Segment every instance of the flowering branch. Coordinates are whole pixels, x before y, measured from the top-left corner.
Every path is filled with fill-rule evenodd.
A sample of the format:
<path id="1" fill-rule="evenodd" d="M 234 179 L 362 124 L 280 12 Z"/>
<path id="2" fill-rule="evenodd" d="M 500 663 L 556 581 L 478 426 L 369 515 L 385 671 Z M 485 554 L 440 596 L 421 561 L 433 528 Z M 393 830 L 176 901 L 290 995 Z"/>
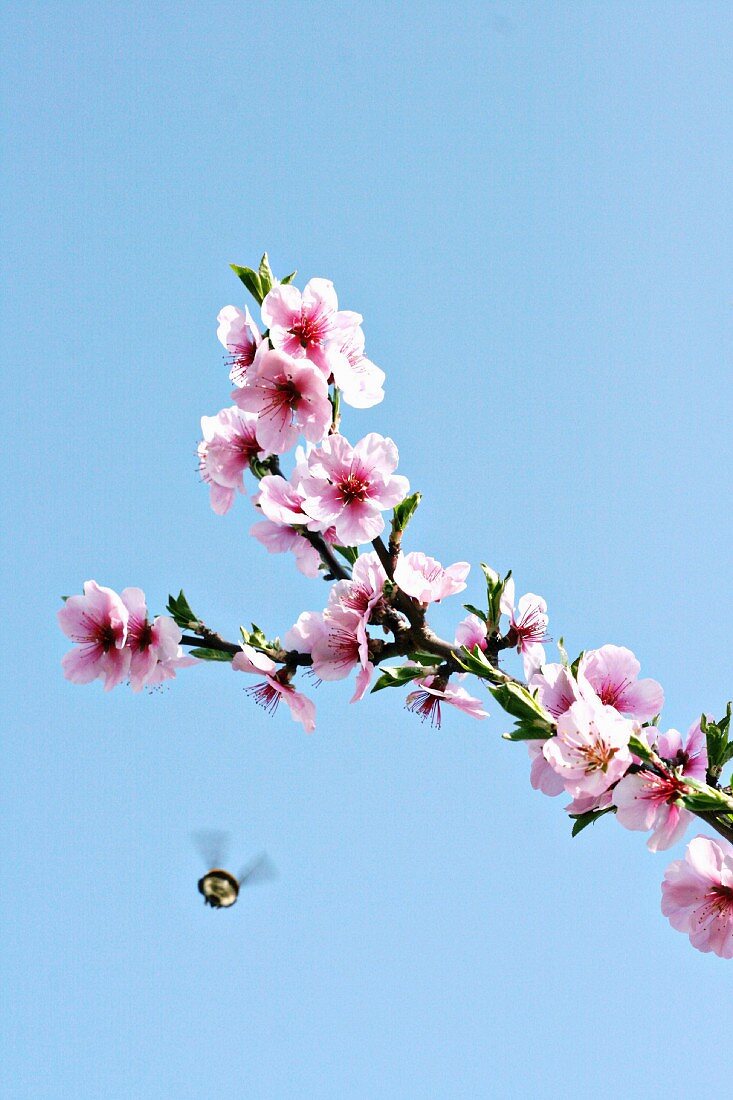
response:
<path id="1" fill-rule="evenodd" d="M 614 816 L 623 828 L 648 832 L 651 851 L 670 849 L 696 816 L 718 834 L 718 841 L 699 836 L 690 842 L 685 858 L 669 865 L 662 886 L 662 913 L 701 950 L 733 958 L 733 789 L 720 785 L 724 768 L 733 758 L 730 708 L 720 721 L 704 714 L 685 734 L 658 726 L 665 695 L 656 680 L 639 679 L 640 665 L 629 649 L 609 644 L 570 660 L 560 640 L 558 662 L 546 660 L 548 605 L 533 592 L 516 599 L 514 579 L 482 564 L 486 596 L 457 624 L 453 641 L 439 637 L 428 622 L 429 606 L 466 590 L 469 562 L 445 566 L 421 551 L 404 551 L 405 534 L 422 497 L 397 470 L 400 455 L 393 440 L 371 432 L 352 445 L 340 431 L 343 408 L 368 409 L 382 401 L 385 373 L 366 357 L 361 314 L 339 308 L 334 286 L 326 279 L 311 279 L 302 292 L 292 285 L 296 272 L 277 281 L 265 253 L 257 270 L 232 266 L 261 309 L 263 332 L 246 307 L 227 306 L 218 314 L 218 338 L 226 350 L 233 404 L 203 419 L 198 465 L 215 513 L 225 515 L 252 476 L 257 517 L 250 533 L 271 553 L 290 553 L 302 574 L 329 581 L 327 604 L 321 611 L 303 611 L 281 641 L 252 624 L 237 643 L 226 640 L 194 614 L 183 592 L 169 598 L 168 614 L 149 619 L 144 593 L 133 587 L 118 593 L 87 580 L 83 595 L 70 597 L 59 613 L 60 626 L 75 645 L 63 658 L 64 675 L 75 684 L 102 679 L 107 690 L 127 679 L 135 692 L 159 684 L 200 661 L 218 661 L 257 679 L 245 690 L 271 714 L 282 702 L 308 733 L 315 728 L 315 704 L 293 685 L 300 668 L 310 669 L 317 682 L 343 679 L 356 672 L 353 703 L 370 691 L 409 687 L 405 708 L 437 728 L 448 705 L 477 720 L 488 717 L 482 702 L 463 687 L 465 675 L 475 678 L 513 722 L 504 738 L 527 743 L 531 786 L 549 796 L 566 795 L 573 836 L 602 817 Z M 499 667 L 503 653 L 513 650 L 522 655 L 524 680 Z M 280 458 L 292 451 L 295 459 L 287 477 Z"/>

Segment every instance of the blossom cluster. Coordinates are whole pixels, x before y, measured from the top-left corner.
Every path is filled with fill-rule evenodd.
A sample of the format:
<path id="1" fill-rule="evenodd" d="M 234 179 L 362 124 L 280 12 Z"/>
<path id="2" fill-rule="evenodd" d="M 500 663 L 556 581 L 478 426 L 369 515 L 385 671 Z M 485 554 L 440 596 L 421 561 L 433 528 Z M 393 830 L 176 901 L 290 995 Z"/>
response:
<path id="1" fill-rule="evenodd" d="M 420 499 L 399 469 L 399 453 L 394 440 L 371 431 L 353 443 L 340 431 L 342 404 L 361 411 L 383 401 L 385 373 L 366 357 L 362 315 L 340 307 L 331 281 L 313 277 L 300 292 L 288 278 L 277 282 L 265 255 L 258 271 L 234 268 L 259 305 L 261 326 L 247 307 L 225 306 L 217 316 L 217 337 L 225 349 L 233 404 L 202 420 L 197 462 L 214 513 L 228 514 L 238 496 L 248 496 L 257 517 L 249 532 L 270 553 L 291 553 L 299 572 L 331 583 L 322 611 L 303 611 L 281 640 L 241 628 L 241 642 L 229 644 L 195 617 L 183 595 L 169 601 L 167 614 L 149 619 L 144 593 L 136 587 L 118 593 L 87 580 L 82 595 L 69 597 L 59 613 L 60 627 L 75 645 L 63 658 L 64 675 L 75 684 L 101 679 L 107 691 L 126 680 L 135 691 L 158 685 L 199 660 L 219 660 L 255 679 L 245 691 L 271 714 L 283 703 L 308 734 L 315 729 L 316 705 L 292 683 L 301 668 L 315 685 L 355 676 L 351 703 L 362 701 L 368 691 L 408 687 L 404 707 L 432 728 L 440 728 L 445 705 L 478 720 L 489 716 L 483 701 L 462 686 L 470 673 L 518 723 L 508 738 L 528 743 L 531 786 L 549 796 L 566 795 L 574 834 L 603 815 L 614 815 L 622 827 L 648 833 L 647 847 L 656 853 L 680 841 L 696 814 L 720 834 L 715 840 L 698 836 L 664 875 L 662 909 L 674 928 L 687 933 L 694 947 L 731 959 L 733 949 L 733 790 L 719 786 L 721 767 L 733 757 L 729 718 L 717 724 L 705 715 L 683 734 L 658 725 L 665 695 L 658 681 L 640 677 L 640 664 L 628 648 L 609 644 L 583 653 L 571 664 L 560 642 L 561 662 L 547 661 L 549 615 L 546 600 L 531 591 L 517 598 L 511 573 L 502 578 L 485 565 L 486 608 L 467 604 L 450 642 L 438 638 L 426 622 L 431 606 L 466 591 L 471 565 L 463 560 L 446 566 L 420 549 L 405 550 L 402 539 Z M 503 651 L 520 655 L 524 682 L 499 667 Z M 290 472 L 280 463 L 292 452 Z"/>

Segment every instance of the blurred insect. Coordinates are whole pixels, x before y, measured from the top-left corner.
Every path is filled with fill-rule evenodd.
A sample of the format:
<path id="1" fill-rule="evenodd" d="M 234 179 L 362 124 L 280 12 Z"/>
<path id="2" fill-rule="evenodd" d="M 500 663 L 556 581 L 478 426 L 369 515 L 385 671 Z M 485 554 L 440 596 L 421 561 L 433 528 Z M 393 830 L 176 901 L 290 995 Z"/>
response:
<path id="1" fill-rule="evenodd" d="M 216 909 L 228 908 L 234 905 L 238 899 L 240 887 L 250 885 L 274 879 L 276 870 L 267 856 L 262 854 L 245 866 L 237 876 L 222 867 L 226 853 L 229 838 L 227 834 L 217 831 L 204 831 L 195 834 L 194 841 L 210 870 L 198 880 L 198 891 L 204 898 L 204 903 Z"/>

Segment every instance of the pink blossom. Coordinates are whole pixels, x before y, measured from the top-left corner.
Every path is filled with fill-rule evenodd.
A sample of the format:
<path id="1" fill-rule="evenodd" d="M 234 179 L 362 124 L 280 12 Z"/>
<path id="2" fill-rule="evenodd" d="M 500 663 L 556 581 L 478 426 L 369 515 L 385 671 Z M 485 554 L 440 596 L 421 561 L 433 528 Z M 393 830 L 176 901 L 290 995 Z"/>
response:
<path id="1" fill-rule="evenodd" d="M 639 662 L 630 650 L 614 645 L 605 645 L 599 649 L 588 651 L 583 655 L 579 667 L 579 680 L 585 678 L 603 704 L 614 707 L 617 711 L 642 722 L 650 720 L 661 711 L 664 701 L 664 693 L 659 683 L 652 679 L 637 680 L 640 669 Z"/>
<path id="2" fill-rule="evenodd" d="M 501 612 L 510 618 L 509 635 L 518 652 L 523 655 L 525 676 L 529 681 L 532 674 L 545 663 L 545 655 L 542 643 L 547 640 L 546 630 L 548 625 L 547 604 L 543 598 L 532 593 L 527 593 L 520 598 L 515 609 L 515 586 L 513 578 L 508 578 L 500 602 Z"/>
<path id="3" fill-rule="evenodd" d="M 345 403 L 356 408 L 370 408 L 381 402 L 384 397 L 385 372 L 364 356 L 364 334 L 361 328 L 356 325 L 346 332 L 346 337 L 340 348 L 341 356 L 333 359 L 332 367 L 335 385 L 341 390 Z"/>
<path id="4" fill-rule="evenodd" d="M 537 739 L 526 742 L 531 763 L 530 776 L 530 782 L 533 789 L 538 790 L 549 796 L 555 796 L 561 794 L 565 788 L 563 779 L 548 762 L 543 751 L 546 741 Z"/>
<path id="5" fill-rule="evenodd" d="M 463 646 L 472 651 L 477 645 L 482 651 L 486 650 L 488 643 L 486 632 L 486 625 L 476 614 L 470 614 L 456 626 L 454 645 L 458 647 Z"/>
<path id="6" fill-rule="evenodd" d="M 229 510 L 237 492 L 244 493 L 243 474 L 249 467 L 251 459 L 264 454 L 256 435 L 257 416 L 233 406 L 222 410 L 214 417 L 203 416 L 201 420 L 203 439 L 197 446 L 202 479 L 209 484 L 212 509 L 218 514 L 224 514 Z"/>
<path id="7" fill-rule="evenodd" d="M 693 946 L 703 952 L 713 952 L 723 958 L 733 958 L 733 846 L 722 838 L 710 839 L 699 835 L 689 843 L 684 860 L 673 861 L 666 870 L 662 886 L 662 912 L 676 930 L 687 933 Z"/>
<path id="8" fill-rule="evenodd" d="M 350 702 L 356 702 L 363 697 L 373 675 L 373 666 L 369 659 L 368 640 L 365 630 L 360 630 L 361 620 L 357 612 L 336 605 L 328 607 L 323 613 L 303 612 L 284 638 L 285 648 L 311 654 L 313 661 L 313 671 L 321 680 L 334 681 L 346 678 L 354 668 L 359 667 L 356 691 Z"/>
<path id="9" fill-rule="evenodd" d="M 302 293 L 292 285 L 278 285 L 272 288 L 262 303 L 262 318 L 269 331 L 269 336 L 273 346 L 296 358 L 306 357 L 319 367 L 326 379 L 330 378 L 335 366 L 340 367 L 344 358 L 341 347 L 350 331 L 362 322 L 361 315 L 348 311 L 339 311 L 337 296 L 331 281 L 316 277 L 309 281 Z"/>
<path id="10" fill-rule="evenodd" d="M 564 809 L 570 815 L 580 815 L 610 808 L 612 806 L 613 794 L 613 790 L 608 789 L 599 795 L 583 795 L 575 797 Z"/>
<path id="11" fill-rule="evenodd" d="M 410 488 L 406 477 L 392 474 L 398 463 L 398 451 L 393 441 L 371 432 L 353 447 L 344 436 L 334 434 L 308 456 L 308 474 L 301 480 L 304 494 L 303 510 L 322 525 L 335 527 L 337 540 L 344 545 L 356 545 L 375 539 L 386 526 L 381 512 L 403 500 Z"/>
<path id="12" fill-rule="evenodd" d="M 679 731 L 672 729 L 659 735 L 656 744 L 656 750 L 659 756 L 668 761 L 674 768 L 681 769 L 682 774 L 702 782 L 706 782 L 708 759 L 706 738 L 699 720 L 689 728 L 684 742 Z"/>
<path id="13" fill-rule="evenodd" d="M 111 589 L 100 586 L 93 580 L 84 582 L 84 595 L 70 596 L 58 613 L 58 621 L 63 632 L 77 645 L 63 656 L 62 663 L 65 677 L 73 683 L 86 684 L 98 678 L 103 679 L 105 690 L 110 690 L 124 680 L 129 669 L 130 651 L 126 647 L 128 620 L 128 610 L 119 595 Z"/>
<path id="14" fill-rule="evenodd" d="M 229 354 L 230 380 L 237 386 L 243 386 L 247 378 L 253 371 L 258 352 L 266 346 L 247 308 L 243 312 L 236 307 L 231 305 L 223 308 L 217 316 L 218 325 L 217 336 Z"/>
<path id="15" fill-rule="evenodd" d="M 557 718 L 568 710 L 572 704 L 582 697 L 581 691 L 570 670 L 561 664 L 555 663 L 542 664 L 542 668 L 530 677 L 528 685 L 535 692 L 540 703 L 553 717 Z"/>
<path id="16" fill-rule="evenodd" d="M 306 733 L 311 733 L 315 728 L 315 706 L 311 700 L 297 691 L 289 684 L 277 678 L 277 664 L 266 655 L 245 644 L 242 648 L 242 652 L 235 655 L 232 662 L 233 669 L 257 675 L 264 675 L 264 680 L 247 689 L 257 703 L 272 715 L 282 700 L 288 706 L 293 720 L 302 723 Z"/>
<path id="17" fill-rule="evenodd" d="M 466 589 L 465 579 L 470 569 L 470 564 L 466 562 L 459 562 L 445 568 L 435 559 L 419 551 L 406 554 L 400 552 L 394 572 L 394 581 L 401 590 L 423 604 L 437 602 L 446 597 Z"/>
<path id="18" fill-rule="evenodd" d="M 419 689 L 408 693 L 405 705 L 408 710 L 419 715 L 422 721 L 429 720 L 431 727 L 441 728 L 441 704 L 446 703 L 457 708 L 475 719 L 483 719 L 489 715 L 483 708 L 481 702 L 461 687 L 453 687 L 434 674 L 414 680 Z"/>
<path id="19" fill-rule="evenodd" d="M 299 486 L 299 478 L 295 474 L 289 481 L 280 475 L 265 475 L 260 482 L 260 493 L 254 500 L 267 518 L 277 524 L 307 526 L 314 530 L 317 526 L 303 510 L 302 505 L 305 498 Z"/>
<path id="20" fill-rule="evenodd" d="M 548 762 L 563 779 L 566 791 L 575 798 L 587 795 L 597 796 L 614 784 L 626 771 L 632 760 L 628 745 L 634 724 L 622 717 L 611 707 L 590 703 L 582 699 L 572 704 L 557 720 L 557 736 L 547 739 L 542 750 Z"/>
<path id="21" fill-rule="evenodd" d="M 387 579 L 386 573 L 376 553 L 372 551 L 359 556 L 353 566 L 351 579 L 339 581 L 331 587 L 328 603 L 330 609 L 340 608 L 349 612 L 355 612 L 364 626 L 368 623 L 372 612 L 382 596 L 384 584 Z"/>
<path id="22" fill-rule="evenodd" d="M 183 657 L 180 645 L 182 632 L 173 619 L 167 616 L 159 616 L 149 623 L 145 595 L 141 589 L 132 587 L 122 590 L 121 598 L 128 611 L 127 645 L 130 651 L 129 678 L 133 691 L 138 692 L 151 681 L 160 682 L 154 675 L 159 664 Z"/>
<path id="23" fill-rule="evenodd" d="M 257 435 L 263 447 L 276 454 L 284 453 L 294 445 L 301 432 L 310 442 L 318 442 L 324 438 L 331 424 L 332 408 L 328 395 L 328 385 L 322 373 L 310 361 L 293 358 L 284 352 L 278 350 L 265 352 L 259 360 L 256 374 L 248 376 L 244 387 L 233 392 L 232 397 L 240 408 L 257 414 Z"/>
<path id="24" fill-rule="evenodd" d="M 670 773 L 663 776 L 647 771 L 642 771 L 623 777 L 613 790 L 613 802 L 617 809 L 617 819 L 622 826 L 630 830 L 653 831 L 646 845 L 652 851 L 665 850 L 681 839 L 693 815 L 684 808 L 680 797 L 690 789 L 677 777 Z"/>
<path id="25" fill-rule="evenodd" d="M 321 558 L 318 552 L 296 528 L 268 520 L 264 520 L 252 525 L 249 533 L 261 543 L 269 553 L 282 553 L 290 551 L 294 554 L 296 565 L 299 571 L 304 575 L 311 578 L 318 576 L 321 563 Z"/>
<path id="26" fill-rule="evenodd" d="M 199 665 L 201 662 L 194 658 L 185 655 L 179 650 L 179 656 L 164 660 L 159 660 L 146 680 L 146 687 L 151 688 L 158 686 L 167 680 L 174 679 L 177 673 L 180 669 Z"/>

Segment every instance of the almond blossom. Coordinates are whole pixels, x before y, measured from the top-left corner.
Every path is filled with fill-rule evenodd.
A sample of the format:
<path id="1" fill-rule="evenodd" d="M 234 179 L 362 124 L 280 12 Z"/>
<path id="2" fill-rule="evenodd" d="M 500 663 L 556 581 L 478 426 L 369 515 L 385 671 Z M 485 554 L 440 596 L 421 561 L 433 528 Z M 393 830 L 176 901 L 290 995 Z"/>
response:
<path id="1" fill-rule="evenodd" d="M 451 686 L 444 678 L 432 674 L 414 681 L 418 688 L 408 694 L 405 705 L 408 710 L 419 715 L 424 723 L 428 719 L 432 728 L 440 728 L 442 719 L 441 704 L 445 703 L 455 707 L 475 719 L 487 718 L 489 713 L 484 710 L 480 700 L 471 696 L 464 688 Z"/>
<path id="2" fill-rule="evenodd" d="M 292 552 L 298 569 L 304 576 L 312 578 L 318 576 L 322 560 L 319 553 L 296 528 L 268 520 L 263 520 L 251 526 L 249 533 L 262 544 L 269 553 L 277 553 Z"/>
<path id="3" fill-rule="evenodd" d="M 544 742 L 543 752 L 547 761 L 562 778 L 567 792 L 576 798 L 587 795 L 596 796 L 607 790 L 625 773 L 632 760 L 629 748 L 629 739 L 634 730 L 633 724 L 622 717 L 611 707 L 590 703 L 582 699 L 574 703 L 557 721 L 557 735 Z"/>
<path id="4" fill-rule="evenodd" d="M 400 553 L 394 571 L 394 581 L 403 592 L 426 605 L 462 591 L 466 588 L 466 578 L 470 569 L 469 562 L 459 562 L 445 568 L 437 560 L 420 552 L 412 552 L 407 554 Z"/>
<path id="5" fill-rule="evenodd" d="M 510 618 L 509 638 L 523 657 L 525 675 L 527 679 L 540 667 L 544 664 L 545 654 L 542 642 L 547 640 L 546 630 L 548 625 L 547 604 L 543 598 L 532 593 L 527 593 L 520 598 L 515 609 L 515 585 L 512 577 L 506 581 L 500 604 L 501 612 Z"/>
<path id="6" fill-rule="evenodd" d="M 111 690 L 126 678 L 130 662 L 130 651 L 126 646 L 129 612 L 120 596 L 110 588 L 99 586 L 93 579 L 83 583 L 84 594 L 69 597 L 57 615 L 61 630 L 75 643 L 75 647 L 63 656 L 62 663 L 65 677 L 73 683 L 85 684 L 100 678 L 104 680 L 104 690 Z"/>
<path id="7" fill-rule="evenodd" d="M 659 756 L 670 763 L 673 768 L 681 769 L 682 774 L 701 782 L 706 782 L 708 763 L 706 738 L 699 720 L 688 729 L 685 739 L 675 728 L 658 735 L 655 748 Z"/>
<path id="8" fill-rule="evenodd" d="M 198 446 L 199 465 L 202 478 L 210 487 L 210 501 L 213 512 L 224 515 L 230 508 L 237 492 L 244 493 L 243 473 L 249 468 L 251 459 L 265 455 L 256 435 L 257 416 L 253 413 L 240 410 L 236 405 L 221 410 L 215 417 L 203 416 L 201 420 L 203 439 Z"/>
<path id="9" fill-rule="evenodd" d="M 689 843 L 683 860 L 673 861 L 666 870 L 662 886 L 662 912 L 676 930 L 687 933 L 693 946 L 703 952 L 712 952 L 723 958 L 733 958 L 733 845 L 719 837 L 714 840 L 698 835 Z"/>
<path id="10" fill-rule="evenodd" d="M 308 470 L 301 483 L 304 494 L 303 510 L 320 524 L 334 527 L 338 541 L 344 545 L 357 545 L 374 539 L 383 531 L 385 524 L 382 512 L 403 500 L 409 490 L 408 478 L 393 474 L 398 462 L 398 450 L 393 440 L 371 432 L 353 447 L 346 438 L 338 434 L 331 435 L 308 456 Z"/>
<path id="11" fill-rule="evenodd" d="M 603 704 L 614 707 L 617 711 L 642 722 L 650 720 L 661 711 L 664 701 L 664 693 L 660 684 L 652 679 L 637 680 L 641 665 L 632 652 L 626 648 L 610 644 L 586 652 L 581 659 L 579 667 L 579 679 L 586 680 Z"/>
<path id="12" fill-rule="evenodd" d="M 243 311 L 231 305 L 223 308 L 217 316 L 218 325 L 217 336 L 229 354 L 230 379 L 236 386 L 242 386 L 253 369 L 259 351 L 266 350 L 266 346 L 247 308 Z"/>
<path id="13" fill-rule="evenodd" d="M 530 773 L 530 782 L 533 789 L 538 790 L 547 795 L 553 797 L 563 793 L 565 786 L 563 778 L 550 764 L 543 753 L 546 740 L 533 739 L 527 742 L 528 752 L 531 764 Z"/>
<path id="14" fill-rule="evenodd" d="M 374 667 L 369 658 L 368 639 L 365 630 L 359 629 L 362 624 L 359 613 L 334 604 L 322 612 L 303 612 L 283 640 L 286 648 L 312 655 L 314 674 L 323 681 L 334 681 L 346 678 L 354 668 L 358 668 L 355 692 L 351 699 L 352 703 L 362 699 L 371 681 Z"/>
<path id="15" fill-rule="evenodd" d="M 307 358 L 319 367 L 325 378 L 329 379 L 334 370 L 342 366 L 346 358 L 340 349 L 349 333 L 362 322 L 361 315 L 348 311 L 339 311 L 337 296 L 331 281 L 323 278 L 314 278 L 307 283 L 302 294 L 295 286 L 279 284 L 273 287 L 262 301 L 262 319 L 269 331 L 269 338 L 274 348 L 280 349 L 295 358 Z"/>
<path id="16" fill-rule="evenodd" d="M 317 367 L 307 360 L 293 358 L 281 350 L 266 351 L 259 360 L 256 373 L 247 377 L 245 386 L 233 392 L 232 397 L 240 408 L 257 415 L 257 435 L 263 447 L 276 454 L 281 454 L 293 447 L 301 433 L 311 442 L 319 442 L 327 433 L 331 423 L 332 408 L 328 395 L 327 381 Z"/>
<path id="17" fill-rule="evenodd" d="M 282 700 L 288 706 L 293 720 L 302 723 L 306 733 L 311 733 L 315 728 L 315 706 L 311 700 L 287 683 L 278 678 L 278 667 L 272 659 L 247 644 L 242 644 L 242 651 L 233 657 L 232 666 L 233 670 L 264 676 L 263 681 L 247 689 L 257 703 L 272 715 Z"/>
<path id="18" fill-rule="evenodd" d="M 184 658 L 180 645 L 182 631 L 170 616 L 158 616 L 149 623 L 145 594 L 140 588 L 128 587 L 122 591 L 121 598 L 128 611 L 127 646 L 130 652 L 129 679 L 132 690 L 138 693 L 144 686 L 160 683 L 162 679 L 174 678 L 176 668 L 196 664 L 194 659 Z M 166 665 L 166 675 L 157 669 L 159 665 Z"/>
<path id="19" fill-rule="evenodd" d="M 364 356 L 364 346 L 365 342 L 363 330 L 356 325 L 347 331 L 345 340 L 340 347 L 341 357 L 333 360 L 332 367 L 335 385 L 341 390 L 345 403 L 356 408 L 370 408 L 381 402 L 384 397 L 385 372 Z"/>
<path id="20" fill-rule="evenodd" d="M 543 708 L 556 718 L 565 713 L 573 703 L 582 697 L 582 692 L 570 669 L 560 663 L 546 663 L 530 677 L 528 685 L 535 693 Z"/>
<path id="21" fill-rule="evenodd" d="M 471 651 L 477 646 L 484 652 L 488 645 L 486 633 L 486 624 L 476 615 L 471 613 L 456 626 L 454 643 L 456 647 L 465 647 Z"/>

